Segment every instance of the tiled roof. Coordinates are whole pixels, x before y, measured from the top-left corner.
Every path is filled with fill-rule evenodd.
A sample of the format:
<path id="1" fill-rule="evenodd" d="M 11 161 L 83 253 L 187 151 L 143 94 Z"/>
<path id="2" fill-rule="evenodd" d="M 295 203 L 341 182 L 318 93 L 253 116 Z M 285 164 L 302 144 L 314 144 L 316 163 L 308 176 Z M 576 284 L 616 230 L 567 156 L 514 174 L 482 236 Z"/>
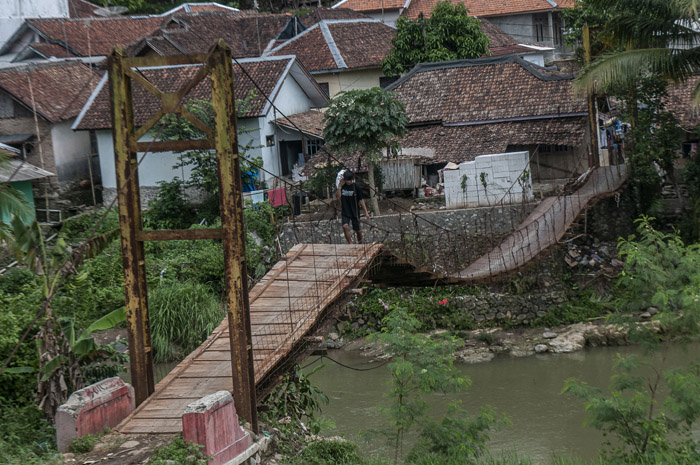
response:
<path id="1" fill-rule="evenodd" d="M 695 76 L 685 81 L 678 84 L 670 83 L 668 87 L 668 96 L 665 101 L 667 109 L 673 113 L 675 117 L 679 119 L 684 126 L 693 128 L 700 125 L 700 108 L 697 103 L 694 103 L 692 96 L 693 91 L 700 81 L 700 76 Z"/>
<path id="2" fill-rule="evenodd" d="M 73 19 L 28 19 L 27 23 L 38 30 L 51 41 L 67 47 L 74 53 L 79 56 L 85 57 L 90 56 L 109 55 L 116 45 L 124 47 L 146 36 L 157 29 L 163 21 L 163 18 L 155 17 L 112 17 L 110 18 Z"/>
<path id="3" fill-rule="evenodd" d="M 260 56 L 266 49 L 270 43 L 280 36 L 287 28 L 294 29 L 293 16 L 283 14 L 251 15 L 247 13 L 231 12 L 218 12 L 214 13 L 182 14 L 173 16 L 164 22 L 162 27 L 150 34 L 148 39 L 165 39 L 172 44 L 164 49 L 166 54 L 173 53 L 173 50 L 182 50 L 175 53 L 199 53 L 206 52 L 217 39 L 222 38 L 231 47 L 233 55 L 237 57 L 251 57 Z M 131 46 L 127 52 L 132 55 L 140 52 L 143 48 L 145 41 Z M 297 33 L 305 29 L 303 23 L 297 22 Z"/>
<path id="4" fill-rule="evenodd" d="M 31 110 L 33 106 L 31 97 L 33 93 L 37 112 L 47 120 L 55 123 L 69 119 L 77 116 L 100 80 L 100 76 L 84 64 L 77 62 L 58 62 L 44 65 L 9 69 L 0 71 L 0 87 Z M 30 81 L 32 89 L 30 93 Z"/>
<path id="5" fill-rule="evenodd" d="M 344 0 L 333 5 L 333 9 L 337 7 L 351 9 L 356 11 L 367 12 L 381 11 L 382 9 L 387 10 L 404 8 L 408 0 Z"/>
<path id="6" fill-rule="evenodd" d="M 539 117 L 551 115 L 569 115 L 587 111 L 585 100 L 575 95 L 572 86 L 572 76 L 546 70 L 512 56 L 500 58 L 492 58 L 417 65 L 414 69 L 390 87 L 404 104 L 411 122 L 440 121 L 447 123 L 472 122 Z"/>
<path id="7" fill-rule="evenodd" d="M 45 43 L 32 43 L 27 46 L 47 58 L 55 57 L 56 58 L 62 58 L 73 57 L 76 56 L 69 52 L 66 48 L 62 46 L 57 44 Z"/>
<path id="8" fill-rule="evenodd" d="M 464 4 L 470 15 L 479 17 L 484 16 L 504 16 L 539 11 L 544 11 L 558 9 L 562 8 L 556 0 L 552 3 L 558 4 L 555 8 L 548 0 L 490 0 L 486 1 L 480 0 L 455 0 L 456 2 Z M 422 11 L 425 17 L 430 17 L 431 12 L 440 0 L 412 0 L 403 15 L 410 19 L 417 19 Z"/>
<path id="9" fill-rule="evenodd" d="M 511 36 L 500 29 L 487 19 L 480 19 L 482 32 L 488 36 L 489 40 L 490 48 L 497 48 L 513 46 L 519 43 Z"/>
<path id="10" fill-rule="evenodd" d="M 467 126 L 446 127 L 439 124 L 409 128 L 407 135 L 399 142 L 405 154 L 421 153 L 421 163 L 434 164 L 451 162 L 458 163 L 474 160 L 475 156 L 505 152 L 509 145 L 532 145 L 536 144 L 580 146 L 583 142 L 586 130 L 587 117 L 569 117 L 535 121 L 523 121 Z M 321 150 L 307 164 L 306 175 L 312 175 L 318 165 L 325 163 L 329 156 Z M 359 154 L 343 155 L 333 154 L 346 166 L 354 169 L 358 167 Z M 360 171 L 365 171 L 367 167 L 363 160 L 360 164 Z"/>
<path id="11" fill-rule="evenodd" d="M 102 7 L 102 5 L 98 5 L 85 0 L 68 0 L 69 14 L 71 18 L 86 18 L 95 17 L 94 10 Z"/>
<path id="12" fill-rule="evenodd" d="M 310 13 L 301 17 L 300 20 L 305 26 L 309 27 L 322 20 L 334 20 L 357 19 L 369 19 L 372 18 L 358 11 L 347 8 L 318 8 Z"/>
<path id="13" fill-rule="evenodd" d="M 173 14 L 186 13 L 217 12 L 250 12 L 253 10 L 239 10 L 236 8 L 213 2 L 203 2 L 201 3 L 184 3 L 161 14 L 158 16 L 168 16 Z"/>
<path id="14" fill-rule="evenodd" d="M 324 112 L 317 109 L 313 109 L 306 112 L 292 115 L 274 120 L 274 123 L 293 130 L 300 131 L 305 134 L 323 139 L 323 130 L 325 126 L 324 121 Z"/>
<path id="15" fill-rule="evenodd" d="M 391 41 L 396 34 L 396 30 L 376 20 L 325 20 L 317 23 L 304 32 L 271 51 L 270 55 L 297 55 L 300 60 L 309 71 L 314 72 L 339 69 L 350 69 L 373 68 L 381 67 L 382 62 L 392 49 Z"/>
<path id="16" fill-rule="evenodd" d="M 292 58 L 271 60 L 243 61 L 233 63 L 235 96 L 239 99 L 246 97 L 252 90 L 256 95 L 249 103 L 249 110 L 239 117 L 254 117 L 262 115 L 267 102 L 264 96 L 256 89 L 253 81 L 259 85 L 265 95 L 271 95 L 292 59 Z M 155 86 L 165 92 L 175 92 L 181 88 L 185 82 L 196 74 L 200 67 L 189 65 L 157 68 L 139 68 L 140 72 Z M 76 129 L 84 130 L 91 129 L 108 129 L 112 127 L 109 90 L 106 79 L 102 79 L 101 86 L 90 106 L 85 112 Z M 132 92 L 134 104 L 134 119 L 137 126 L 141 125 L 161 107 L 159 101 L 139 85 L 132 81 Z M 210 79 L 204 79 L 186 96 L 185 101 L 193 99 L 209 99 L 211 95 Z M 249 75 L 244 74 L 242 66 Z"/>

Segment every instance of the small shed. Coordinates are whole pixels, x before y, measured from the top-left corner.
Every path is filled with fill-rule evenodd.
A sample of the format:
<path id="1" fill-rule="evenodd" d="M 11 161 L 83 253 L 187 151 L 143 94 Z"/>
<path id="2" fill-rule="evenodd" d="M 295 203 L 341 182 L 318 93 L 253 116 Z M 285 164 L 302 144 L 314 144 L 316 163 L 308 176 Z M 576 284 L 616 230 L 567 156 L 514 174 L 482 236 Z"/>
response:
<path id="1" fill-rule="evenodd" d="M 50 177 L 55 175 L 54 174 L 15 157 L 19 154 L 19 150 L 7 145 L 0 143 L 0 154 L 11 158 L 5 163 L 0 164 L 0 183 L 9 183 L 10 186 L 20 192 L 31 207 L 32 215 L 32 220 L 34 215 L 34 200 L 31 181 Z M 9 223 L 11 219 L 9 213 L 3 209 L 0 213 L 0 222 Z"/>
<path id="2" fill-rule="evenodd" d="M 410 190 L 416 189 L 420 187 L 421 173 L 421 167 L 420 158 L 416 157 L 401 157 L 393 159 L 385 159 L 380 164 L 383 176 L 382 190 L 387 191 Z"/>

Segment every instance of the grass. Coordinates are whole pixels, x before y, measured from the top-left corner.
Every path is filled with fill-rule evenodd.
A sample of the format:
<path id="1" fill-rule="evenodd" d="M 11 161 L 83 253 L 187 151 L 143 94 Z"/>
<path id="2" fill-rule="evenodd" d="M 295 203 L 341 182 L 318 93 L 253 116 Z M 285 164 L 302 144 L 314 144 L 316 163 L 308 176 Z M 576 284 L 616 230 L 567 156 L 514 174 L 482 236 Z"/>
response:
<path id="1" fill-rule="evenodd" d="M 309 443 L 295 456 L 289 461 L 289 465 L 384 465 L 390 463 L 366 458 L 361 455 L 359 448 L 355 443 L 339 439 L 319 439 Z"/>
<path id="2" fill-rule="evenodd" d="M 50 465 L 62 463 L 62 457 L 57 451 L 55 445 L 55 428 L 42 418 L 42 413 L 33 405 L 18 407 L 1 401 L 0 406 L 0 463 L 5 464 L 29 465 L 42 464 Z"/>
<path id="3" fill-rule="evenodd" d="M 69 447 L 70 452 L 77 454 L 81 454 L 89 452 L 93 449 L 99 440 L 100 437 L 97 435 L 88 434 L 88 435 L 76 437 L 74 438 Z"/>
<path id="4" fill-rule="evenodd" d="M 158 363 L 163 362 L 177 361 L 198 347 L 222 321 L 226 314 L 224 307 L 218 298 L 208 286 L 190 281 L 186 282 L 173 281 L 164 283 L 154 288 L 149 294 L 149 305 L 152 336 L 152 344 L 154 351 L 154 361 Z"/>
<path id="5" fill-rule="evenodd" d="M 186 441 L 181 436 L 173 439 L 170 444 L 159 449 L 148 460 L 147 465 L 169 465 L 174 463 L 180 465 L 205 465 L 207 462 L 207 457 L 202 451 L 203 446 Z"/>

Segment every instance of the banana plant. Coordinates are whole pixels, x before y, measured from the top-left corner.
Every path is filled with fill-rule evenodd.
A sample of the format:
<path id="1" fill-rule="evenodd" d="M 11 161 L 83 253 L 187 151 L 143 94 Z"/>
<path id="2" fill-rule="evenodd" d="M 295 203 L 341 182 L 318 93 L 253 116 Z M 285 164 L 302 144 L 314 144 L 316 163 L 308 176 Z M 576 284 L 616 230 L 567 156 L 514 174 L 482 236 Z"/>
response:
<path id="1" fill-rule="evenodd" d="M 87 272 L 78 272 L 79 265 L 87 258 L 93 257 L 99 253 L 118 235 L 119 231 L 114 230 L 93 238 L 75 248 L 69 247 L 61 237 L 51 249 L 46 246 L 40 225 L 35 221 L 26 226 L 18 217 L 13 217 L 11 224 L 14 237 L 11 246 L 18 260 L 26 264 L 40 279 L 43 301 L 37 317 L 43 316 L 43 322 L 37 335 L 37 342 L 39 354 L 38 387 L 39 408 L 43 410 L 46 418 L 52 421 L 56 410 L 73 390 L 80 389 L 83 385 L 83 377 L 80 370 L 80 359 L 86 355 L 82 351 L 94 348 L 94 340 L 84 333 L 77 340 L 72 325 L 67 328 L 59 324 L 51 303 L 53 298 L 70 277 L 74 275 L 73 284 L 78 284 L 88 278 Z M 103 326 L 119 316 L 114 312 L 95 323 Z"/>

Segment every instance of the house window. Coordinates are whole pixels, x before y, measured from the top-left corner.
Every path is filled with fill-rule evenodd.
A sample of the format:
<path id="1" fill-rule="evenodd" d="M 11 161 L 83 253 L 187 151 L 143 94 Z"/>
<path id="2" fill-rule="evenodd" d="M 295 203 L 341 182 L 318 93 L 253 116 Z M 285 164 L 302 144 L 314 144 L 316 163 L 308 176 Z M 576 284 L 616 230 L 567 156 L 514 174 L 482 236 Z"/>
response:
<path id="1" fill-rule="evenodd" d="M 329 84 L 327 83 L 318 83 L 319 87 L 324 91 L 327 96 L 330 96 L 329 89 Z"/>
<path id="2" fill-rule="evenodd" d="M 535 36 L 536 42 L 540 43 L 543 42 L 549 42 L 549 29 L 548 20 L 546 16 L 536 16 L 534 19 Z"/>
<path id="3" fill-rule="evenodd" d="M 14 107 L 14 103 L 12 98 L 8 94 L 4 92 L 0 92 L 0 118 L 11 118 L 15 117 Z"/>
<path id="4" fill-rule="evenodd" d="M 393 83 L 399 79 L 399 78 L 400 77 L 397 76 L 393 77 L 380 77 L 379 81 L 380 83 L 380 88 L 384 89 L 385 88 Z"/>
<path id="5" fill-rule="evenodd" d="M 307 139 L 306 142 L 306 153 L 307 157 L 311 157 L 312 156 L 318 152 L 322 143 L 320 139 Z"/>
<path id="6" fill-rule="evenodd" d="M 266 138 L 266 145 L 267 147 L 271 147 L 275 145 L 275 136 L 273 135 L 267 135 Z"/>

